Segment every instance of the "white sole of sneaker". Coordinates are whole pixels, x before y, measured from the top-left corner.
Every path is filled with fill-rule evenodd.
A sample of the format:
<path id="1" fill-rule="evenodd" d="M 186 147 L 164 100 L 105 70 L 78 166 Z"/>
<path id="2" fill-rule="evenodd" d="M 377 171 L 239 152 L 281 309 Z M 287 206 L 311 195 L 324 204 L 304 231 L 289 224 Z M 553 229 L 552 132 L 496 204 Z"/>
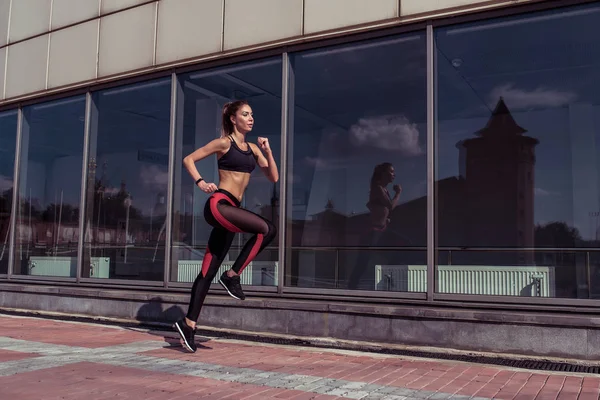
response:
<path id="1" fill-rule="evenodd" d="M 179 326 L 179 324 L 175 323 L 174 326 L 180 335 L 180 336 L 183 341 L 184 345 L 189 351 L 193 353 L 195 352 L 187 341 L 183 332 Z"/>
<path id="2" fill-rule="evenodd" d="M 236 296 L 231 292 L 229 290 L 226 285 L 225 285 L 221 279 L 222 278 L 219 278 L 219 282 L 223 288 L 227 291 L 230 296 L 238 300 L 242 300 L 242 299 Z"/>

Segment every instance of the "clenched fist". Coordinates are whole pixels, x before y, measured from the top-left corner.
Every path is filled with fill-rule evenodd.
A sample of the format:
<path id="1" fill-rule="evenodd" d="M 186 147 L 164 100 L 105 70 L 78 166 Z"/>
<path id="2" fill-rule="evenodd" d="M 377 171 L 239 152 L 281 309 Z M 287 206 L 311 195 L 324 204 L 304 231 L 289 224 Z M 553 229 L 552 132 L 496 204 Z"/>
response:
<path id="1" fill-rule="evenodd" d="M 217 190 L 217 186 L 213 183 L 208 183 L 203 180 L 204 181 L 202 181 L 198 183 L 198 187 L 204 192 L 209 194 L 214 192 Z"/>
<path id="2" fill-rule="evenodd" d="M 264 137 L 258 137 L 258 142 L 259 148 L 263 151 L 271 151 L 268 139 Z"/>

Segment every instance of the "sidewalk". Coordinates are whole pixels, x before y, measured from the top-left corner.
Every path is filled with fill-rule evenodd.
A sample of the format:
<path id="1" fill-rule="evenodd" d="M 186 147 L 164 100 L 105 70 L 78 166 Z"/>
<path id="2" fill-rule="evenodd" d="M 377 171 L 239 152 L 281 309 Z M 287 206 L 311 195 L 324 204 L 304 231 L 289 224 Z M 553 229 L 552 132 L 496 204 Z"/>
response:
<path id="1" fill-rule="evenodd" d="M 144 331 L 112 326 L 0 315 L 0 400 L 106 399 L 167 400 L 202 399 L 384 399 L 389 400 L 416 399 L 544 399 L 597 400 L 600 393 L 600 377 L 596 376 L 507 369 L 457 362 L 439 361 L 344 351 L 269 345 L 228 340 L 197 338 L 203 340 L 195 354 L 185 352 L 172 332 Z"/>

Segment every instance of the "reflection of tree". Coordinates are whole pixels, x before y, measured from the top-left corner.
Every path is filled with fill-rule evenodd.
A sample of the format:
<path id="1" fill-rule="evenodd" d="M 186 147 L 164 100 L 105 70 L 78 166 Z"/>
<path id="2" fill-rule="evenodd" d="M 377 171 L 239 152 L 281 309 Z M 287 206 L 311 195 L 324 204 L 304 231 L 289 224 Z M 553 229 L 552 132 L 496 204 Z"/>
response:
<path id="1" fill-rule="evenodd" d="M 582 238 L 577 228 L 570 227 L 564 222 L 553 222 L 543 225 L 537 225 L 535 228 L 535 247 L 545 247 L 566 248 L 577 247 L 582 242 Z"/>
<path id="2" fill-rule="evenodd" d="M 45 210 L 41 211 L 36 205 L 27 198 L 21 197 L 20 204 L 21 217 L 28 219 L 30 216 L 32 221 L 37 220 L 44 222 L 78 223 L 79 208 L 68 204 L 58 204 L 52 203 L 47 206 Z M 10 214 L 12 201 L 13 190 L 9 189 L 0 195 L 0 213 L 5 214 L 5 213 Z M 58 219 L 60 215 L 60 222 Z"/>
<path id="3" fill-rule="evenodd" d="M 10 213 L 11 211 L 12 197 L 13 190 L 11 189 L 7 189 L 9 190 L 4 191 L 0 197 L 0 213 Z"/>
<path id="4" fill-rule="evenodd" d="M 9 222 L 11 213 L 12 195 L 12 189 L 4 191 L 0 197 L 0 262 L 1 262 L 6 251 L 8 242 L 9 226 Z M 2 264 L 2 271 L 6 271 L 5 264 Z"/>
<path id="5" fill-rule="evenodd" d="M 125 189 L 125 185 L 122 183 L 120 190 L 114 194 L 109 193 L 100 180 L 96 180 L 93 193 L 93 208 L 91 217 L 93 222 L 100 220 L 104 226 L 110 227 L 117 226 L 118 222 L 125 220 L 127 211 L 126 200 L 130 199 L 130 195 Z M 129 209 L 129 218 L 132 220 L 140 219 L 142 215 L 141 211 L 132 206 Z"/>
<path id="6" fill-rule="evenodd" d="M 40 219 L 39 218 L 41 214 L 40 210 L 31 202 L 25 198 L 21 198 L 20 204 L 21 208 L 21 216 L 27 218 L 31 217 L 31 221 L 32 220 Z"/>
<path id="7" fill-rule="evenodd" d="M 55 222 L 75 224 L 79 221 L 79 208 L 68 204 L 59 205 L 55 204 L 50 204 L 42 214 L 40 219 L 45 222 Z"/>

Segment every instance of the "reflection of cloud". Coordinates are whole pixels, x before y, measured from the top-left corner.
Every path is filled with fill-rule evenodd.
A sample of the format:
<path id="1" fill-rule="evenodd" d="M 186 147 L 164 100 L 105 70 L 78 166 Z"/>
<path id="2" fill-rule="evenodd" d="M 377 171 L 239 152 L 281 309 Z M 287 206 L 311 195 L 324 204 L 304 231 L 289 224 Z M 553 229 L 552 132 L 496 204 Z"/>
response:
<path id="1" fill-rule="evenodd" d="M 160 190 L 165 189 L 168 183 L 168 172 L 163 170 L 163 168 L 153 165 L 147 166 L 142 164 L 140 171 L 140 178 L 142 182 L 145 186 L 149 186 Z"/>
<path id="2" fill-rule="evenodd" d="M 574 101 L 577 97 L 576 93 L 562 91 L 541 87 L 528 91 L 523 89 L 515 88 L 513 83 L 495 87 L 490 94 L 490 105 L 495 105 L 500 97 L 503 97 L 510 108 L 546 107 L 559 107 Z"/>
<path id="3" fill-rule="evenodd" d="M 544 189 L 540 188 L 534 188 L 534 195 L 537 196 L 556 196 L 560 195 L 558 192 L 554 192 L 548 191 Z"/>
<path id="4" fill-rule="evenodd" d="M 0 175 L 0 192 L 3 192 L 12 188 L 13 186 L 13 181 L 11 176 L 10 178 L 3 175 Z"/>
<path id="5" fill-rule="evenodd" d="M 419 143 L 419 131 L 416 124 L 412 123 L 403 115 L 385 116 L 370 118 L 362 118 L 350 128 L 351 139 L 355 145 L 365 145 L 382 149 L 401 152 L 405 155 L 414 156 L 419 155 L 423 153 Z"/>

